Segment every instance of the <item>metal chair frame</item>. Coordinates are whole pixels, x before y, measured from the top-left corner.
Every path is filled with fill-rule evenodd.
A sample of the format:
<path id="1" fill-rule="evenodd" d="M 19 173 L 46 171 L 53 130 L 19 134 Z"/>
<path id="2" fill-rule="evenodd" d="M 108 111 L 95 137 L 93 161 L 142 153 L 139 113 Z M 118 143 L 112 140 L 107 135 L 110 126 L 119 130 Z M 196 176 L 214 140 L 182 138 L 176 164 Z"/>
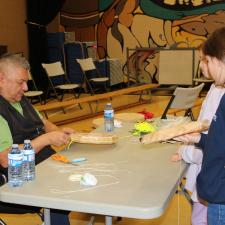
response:
<path id="1" fill-rule="evenodd" d="M 184 109 L 185 111 L 184 117 L 185 116 L 191 116 L 189 117 L 193 120 L 195 120 L 192 110 L 193 105 L 194 107 L 195 102 L 201 91 L 204 86 L 204 83 L 203 83 L 199 85 L 198 86 L 186 88 L 178 87 L 175 90 L 170 100 L 163 113 L 161 117 L 161 119 L 165 119 L 167 118 L 166 115 L 169 109 Z"/>
<path id="2" fill-rule="evenodd" d="M 101 75 L 101 74 L 97 68 L 92 58 L 87 58 L 83 59 L 76 59 L 76 60 L 80 66 L 81 69 L 83 73 L 84 79 L 84 83 L 81 85 L 85 85 L 85 90 L 87 93 L 87 87 L 86 89 L 87 85 L 90 90 L 92 96 L 93 95 L 95 94 L 94 87 L 95 84 L 103 84 L 103 86 L 106 92 L 108 92 L 107 85 L 107 81 L 109 81 L 109 78 Z M 96 77 L 92 78 L 89 79 L 87 75 L 88 70 L 89 71 L 95 71 Z"/>
<path id="3" fill-rule="evenodd" d="M 80 84 L 72 84 L 69 80 L 64 70 L 60 61 L 56 61 L 58 62 L 50 63 L 42 63 L 42 67 L 43 67 L 47 75 L 49 81 L 50 87 L 52 90 L 54 94 L 59 101 L 62 101 L 65 93 L 67 91 L 73 91 L 75 98 L 79 98 L 79 93 L 77 94 L 75 90 L 79 88 L 80 86 Z M 56 78 L 57 77 L 63 77 L 64 83 L 59 85 L 54 85 L 54 83 L 52 80 L 52 78 Z M 62 91 L 62 95 L 60 99 L 56 89 L 58 89 Z"/>
<path id="4" fill-rule="evenodd" d="M 38 89 L 30 71 L 28 71 L 29 81 L 33 82 L 32 83 L 32 87 L 33 85 L 34 90 L 29 90 L 23 94 L 25 95 L 25 96 L 31 99 L 31 104 L 34 98 L 38 98 L 39 101 L 42 105 L 42 100 L 41 96 L 43 95 L 43 91 L 39 90 Z"/>

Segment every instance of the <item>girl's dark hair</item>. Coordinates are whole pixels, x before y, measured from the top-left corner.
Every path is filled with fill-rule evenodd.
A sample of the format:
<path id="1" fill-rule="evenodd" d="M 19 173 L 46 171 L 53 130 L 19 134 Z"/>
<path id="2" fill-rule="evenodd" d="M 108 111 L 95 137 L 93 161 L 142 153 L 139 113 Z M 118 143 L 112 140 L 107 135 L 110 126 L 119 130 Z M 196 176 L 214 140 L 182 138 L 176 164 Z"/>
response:
<path id="1" fill-rule="evenodd" d="M 202 47 L 202 52 L 203 50 L 204 55 L 209 55 L 207 56 L 215 57 L 220 60 L 225 62 L 225 26 L 214 31 L 205 42 Z"/>

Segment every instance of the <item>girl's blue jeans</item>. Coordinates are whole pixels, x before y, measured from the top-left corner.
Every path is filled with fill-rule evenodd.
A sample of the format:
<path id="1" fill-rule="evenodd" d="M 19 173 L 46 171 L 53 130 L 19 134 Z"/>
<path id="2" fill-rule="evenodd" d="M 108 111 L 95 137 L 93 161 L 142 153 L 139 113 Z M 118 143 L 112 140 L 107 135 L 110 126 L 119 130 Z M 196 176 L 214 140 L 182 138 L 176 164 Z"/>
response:
<path id="1" fill-rule="evenodd" d="M 218 204 L 214 204 L 208 203 L 208 225 L 225 225 L 225 205 Z"/>

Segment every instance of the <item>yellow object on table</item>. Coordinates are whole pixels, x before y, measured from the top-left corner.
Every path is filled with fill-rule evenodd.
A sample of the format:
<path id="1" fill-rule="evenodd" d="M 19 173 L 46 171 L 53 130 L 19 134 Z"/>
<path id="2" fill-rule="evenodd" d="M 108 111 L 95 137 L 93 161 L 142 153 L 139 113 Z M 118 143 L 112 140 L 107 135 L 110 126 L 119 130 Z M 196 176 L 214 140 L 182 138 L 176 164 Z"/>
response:
<path id="1" fill-rule="evenodd" d="M 156 127 L 154 124 L 144 121 L 145 122 L 139 122 L 134 125 L 134 129 L 131 131 L 133 135 L 137 136 L 141 136 L 149 133 L 155 132 L 157 128 Z"/>

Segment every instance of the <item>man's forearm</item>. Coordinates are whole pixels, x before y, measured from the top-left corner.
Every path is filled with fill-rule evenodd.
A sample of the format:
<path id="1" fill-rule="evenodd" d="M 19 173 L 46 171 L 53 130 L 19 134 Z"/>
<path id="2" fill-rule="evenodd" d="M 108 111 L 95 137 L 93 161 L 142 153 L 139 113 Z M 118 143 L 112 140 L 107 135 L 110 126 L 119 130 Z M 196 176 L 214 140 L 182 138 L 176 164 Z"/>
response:
<path id="1" fill-rule="evenodd" d="M 43 119 L 44 127 L 46 133 L 59 130 L 59 129 L 56 125 L 45 119 Z"/>
<path id="2" fill-rule="evenodd" d="M 37 153 L 46 146 L 50 145 L 49 138 L 48 139 L 48 134 L 44 134 L 32 140 L 31 143 L 32 147 L 34 148 L 36 153 Z"/>

